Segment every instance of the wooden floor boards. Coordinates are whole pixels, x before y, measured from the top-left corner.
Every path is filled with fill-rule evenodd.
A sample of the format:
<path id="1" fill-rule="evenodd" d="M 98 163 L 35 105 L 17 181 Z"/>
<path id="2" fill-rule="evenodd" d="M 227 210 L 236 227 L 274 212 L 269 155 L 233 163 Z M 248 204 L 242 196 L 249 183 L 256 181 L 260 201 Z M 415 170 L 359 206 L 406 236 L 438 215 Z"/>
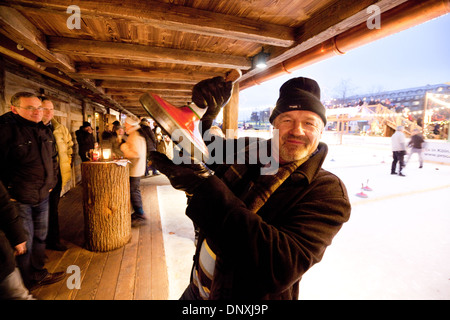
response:
<path id="1" fill-rule="evenodd" d="M 84 249 L 84 222 L 82 204 L 82 188 L 78 185 L 61 198 L 59 209 L 60 213 L 60 225 L 62 242 L 70 249 L 64 252 L 46 250 L 48 260 L 45 267 L 51 272 L 66 271 L 71 264 L 80 267 L 81 283 L 80 289 L 71 288 L 72 273 L 68 273 L 64 280 L 54 284 L 40 287 L 31 293 L 37 298 L 45 300 L 165 300 L 168 296 L 168 280 L 157 194 L 156 185 L 148 183 L 143 179 L 141 189 L 145 211 L 148 218 L 148 224 L 132 229 L 132 236 L 130 242 L 121 248 L 108 252 L 92 252 Z"/>

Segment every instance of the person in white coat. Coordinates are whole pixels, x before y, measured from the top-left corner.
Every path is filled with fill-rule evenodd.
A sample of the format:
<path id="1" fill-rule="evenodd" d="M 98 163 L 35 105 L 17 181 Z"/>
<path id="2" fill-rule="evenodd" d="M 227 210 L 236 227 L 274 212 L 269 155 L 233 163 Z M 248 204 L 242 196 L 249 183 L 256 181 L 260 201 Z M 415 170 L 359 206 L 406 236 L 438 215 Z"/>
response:
<path id="1" fill-rule="evenodd" d="M 140 186 L 140 179 L 145 174 L 146 158 L 146 151 L 147 145 L 145 137 L 140 132 L 140 127 L 138 121 L 131 118 L 132 117 L 127 117 L 125 124 L 125 130 L 128 135 L 126 142 L 121 145 L 120 149 L 123 153 L 125 158 L 129 159 L 131 161 L 130 172 L 130 198 L 132 207 L 134 211 L 131 216 L 132 220 L 132 226 L 137 226 L 146 222 L 146 217 L 143 208 Z"/>
<path id="2" fill-rule="evenodd" d="M 405 165 L 404 161 L 404 157 L 406 154 L 406 138 L 403 132 L 404 128 L 403 126 L 398 126 L 395 133 L 392 135 L 391 140 L 393 155 L 393 160 L 391 168 L 391 174 L 397 174 L 396 169 L 398 163 L 399 163 L 399 167 L 398 176 L 406 176 L 401 172 Z"/>

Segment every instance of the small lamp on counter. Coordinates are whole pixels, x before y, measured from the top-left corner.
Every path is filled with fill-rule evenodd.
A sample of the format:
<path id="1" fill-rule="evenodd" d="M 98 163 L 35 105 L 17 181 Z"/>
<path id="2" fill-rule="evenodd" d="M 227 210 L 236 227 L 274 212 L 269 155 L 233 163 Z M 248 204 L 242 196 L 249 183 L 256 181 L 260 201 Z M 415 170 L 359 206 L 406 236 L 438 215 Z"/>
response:
<path id="1" fill-rule="evenodd" d="M 105 161 L 109 161 L 111 158 L 111 150 L 112 152 L 111 148 L 103 148 L 102 151 L 102 159 Z"/>

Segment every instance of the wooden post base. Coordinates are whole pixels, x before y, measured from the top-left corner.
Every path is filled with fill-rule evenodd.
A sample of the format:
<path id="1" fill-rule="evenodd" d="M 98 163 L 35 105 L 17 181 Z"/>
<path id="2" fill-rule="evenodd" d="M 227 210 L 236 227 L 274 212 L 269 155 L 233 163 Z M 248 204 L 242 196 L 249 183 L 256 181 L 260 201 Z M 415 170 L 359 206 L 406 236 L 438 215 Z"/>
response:
<path id="1" fill-rule="evenodd" d="M 85 245 L 88 250 L 95 251 L 109 251 L 119 248 L 127 243 L 131 237 L 130 187 L 129 186 L 129 165 L 121 166 L 111 161 L 112 162 L 83 162 L 81 166 L 82 172 L 83 202 L 83 207 L 85 226 Z"/>

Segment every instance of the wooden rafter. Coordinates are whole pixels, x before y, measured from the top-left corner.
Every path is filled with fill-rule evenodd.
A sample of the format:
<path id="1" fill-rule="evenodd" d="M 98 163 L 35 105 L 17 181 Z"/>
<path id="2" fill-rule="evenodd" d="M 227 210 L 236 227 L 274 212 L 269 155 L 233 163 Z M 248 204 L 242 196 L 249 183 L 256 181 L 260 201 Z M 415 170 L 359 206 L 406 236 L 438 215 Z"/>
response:
<path id="1" fill-rule="evenodd" d="M 287 47 L 294 45 L 294 30 L 288 27 L 256 21 L 229 15 L 221 14 L 193 8 L 154 1 L 130 1 L 112 0 L 107 3 L 96 0 L 81 0 L 76 3 L 82 10 L 83 16 L 106 19 L 121 19 L 134 23 L 147 24 L 159 28 L 163 28 L 178 31 L 187 32 L 253 42 L 269 45 Z M 9 4 L 19 8 L 26 8 L 30 10 L 44 10 L 48 12 L 59 13 L 67 15 L 66 11 L 69 4 L 64 0 L 46 0 L 38 2 L 27 0 L 10 0 Z"/>
<path id="2" fill-rule="evenodd" d="M 77 82 L 82 86 L 90 90 L 95 94 L 100 96 L 120 110 L 124 109 L 109 97 L 105 96 L 102 88 L 98 88 L 92 80 L 81 77 L 75 78 L 70 75 L 76 74 L 74 63 L 70 58 L 63 54 L 52 52 L 48 49 L 45 36 L 16 9 L 0 5 L 0 32 L 12 40 L 19 44 L 40 58 L 45 62 L 55 66 Z M 48 76 L 48 73 L 38 68 L 34 69 Z M 61 83 L 67 83 L 67 80 L 62 78 Z"/>
<path id="3" fill-rule="evenodd" d="M 15 9 L 10 7 L 0 6 L 0 32 L 17 43 L 21 45 L 28 50 L 45 61 L 55 64 L 64 72 L 74 72 L 75 70 L 74 63 L 67 56 L 60 54 L 56 54 L 50 51 L 47 47 L 45 35 L 43 34 L 19 12 Z"/>
<path id="4" fill-rule="evenodd" d="M 154 83 L 150 82 L 128 81 L 104 80 L 98 81 L 98 85 L 104 88 L 116 89 L 127 90 L 165 90 L 185 92 L 191 93 L 193 85 L 177 83 Z"/>
<path id="5" fill-rule="evenodd" d="M 119 65 L 82 65 L 77 67 L 78 72 L 72 76 L 81 77 L 86 77 L 92 79 L 111 79 L 122 80 L 145 81 L 159 82 L 178 83 L 186 84 L 187 83 L 194 84 L 204 79 L 213 77 L 218 75 L 217 73 L 185 70 L 161 69 L 140 68 L 132 67 L 126 67 Z"/>
<path id="6" fill-rule="evenodd" d="M 229 69 L 238 69 L 247 70 L 251 68 L 251 61 L 245 57 L 236 56 L 197 51 L 156 47 L 134 44 L 74 39 L 70 38 L 48 37 L 48 43 L 49 49 L 53 52 L 63 53 L 68 55 L 72 54 L 76 54 L 95 57 L 97 58 L 130 59 L 137 61 L 148 61 L 162 63 L 174 63 L 178 64 L 214 67 Z"/>

